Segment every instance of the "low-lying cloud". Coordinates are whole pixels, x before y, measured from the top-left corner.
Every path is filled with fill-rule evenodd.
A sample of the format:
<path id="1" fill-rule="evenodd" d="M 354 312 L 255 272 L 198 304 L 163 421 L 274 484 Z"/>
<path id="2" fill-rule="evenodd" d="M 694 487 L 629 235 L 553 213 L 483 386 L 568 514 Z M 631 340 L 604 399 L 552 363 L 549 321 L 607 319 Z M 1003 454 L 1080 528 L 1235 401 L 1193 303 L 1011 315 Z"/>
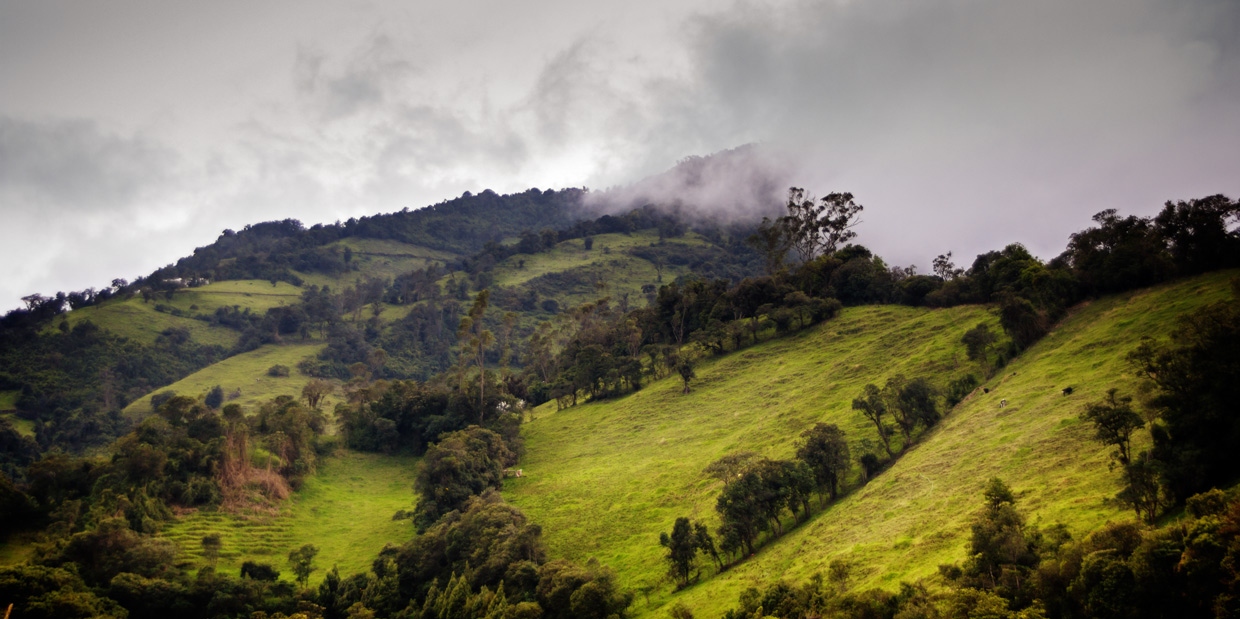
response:
<path id="1" fill-rule="evenodd" d="M 1227 0 L 1050 0 L 1034 3 L 963 0 L 832 2 L 647 3 L 638 10 L 597 16 L 567 3 L 522 7 L 309 7 L 291 22 L 283 11 L 215 4 L 203 21 L 247 25 L 228 46 L 190 38 L 144 67 L 133 40 L 117 52 L 92 32 L 145 16 L 169 20 L 171 33 L 197 18 L 131 0 L 106 24 L 73 23 L 74 13 L 0 7 L 0 55 L 27 63 L 0 65 L 0 77 L 18 93 L 0 104 L 0 209 L 15 241 L 5 248 L 0 306 L 13 307 L 22 294 L 81 288 L 149 271 L 214 239 L 223 228 L 291 216 L 310 223 L 423 206 L 469 191 L 590 186 L 592 208 L 610 211 L 660 201 L 725 218 L 777 213 L 789 185 L 816 192 L 851 191 L 866 208 L 860 240 L 895 263 L 927 266 L 930 258 L 949 249 L 962 258 L 1018 240 L 1048 258 L 1099 209 L 1151 214 L 1166 200 L 1240 191 L 1240 105 L 1240 4 Z M 90 54 L 39 49 L 71 38 L 14 36 L 22 21 L 37 20 L 41 26 L 94 37 Z M 132 86 L 147 69 L 160 81 L 194 86 L 181 100 L 153 81 L 150 92 L 107 91 L 108 79 Z M 108 95 L 64 96 L 75 78 Z M 169 72 L 179 62 L 195 76 L 212 67 L 202 80 Z M 94 56 L 127 64 L 65 62 Z M 725 157 L 693 158 L 732 149 Z"/>

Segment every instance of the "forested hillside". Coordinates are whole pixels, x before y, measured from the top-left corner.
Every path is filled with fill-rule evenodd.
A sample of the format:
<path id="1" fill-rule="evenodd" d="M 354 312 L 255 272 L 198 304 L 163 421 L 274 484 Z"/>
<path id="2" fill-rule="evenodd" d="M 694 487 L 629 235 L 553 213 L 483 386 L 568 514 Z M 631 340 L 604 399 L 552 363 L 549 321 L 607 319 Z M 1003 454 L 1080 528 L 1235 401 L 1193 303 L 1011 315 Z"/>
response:
<path id="1" fill-rule="evenodd" d="M 1224 616 L 1234 608 L 1240 503 L 1229 489 L 1240 473 L 1233 453 L 1240 440 L 1240 309 L 1232 281 L 1240 261 L 1240 205 L 1222 196 L 1170 203 L 1151 219 L 1103 211 L 1052 260 L 1039 259 L 1017 242 L 978 256 L 966 267 L 941 254 L 929 274 L 888 263 L 858 241 L 860 202 L 849 192 L 814 197 L 792 187 L 782 216 L 729 225 L 668 203 L 579 220 L 579 190 L 469 195 L 434 207 L 308 228 L 293 220 L 252 225 L 134 282 L 48 297 L 36 295 L 0 320 L 0 556 L 0 596 L 31 617 L 618 617 L 1021 616 Z"/>

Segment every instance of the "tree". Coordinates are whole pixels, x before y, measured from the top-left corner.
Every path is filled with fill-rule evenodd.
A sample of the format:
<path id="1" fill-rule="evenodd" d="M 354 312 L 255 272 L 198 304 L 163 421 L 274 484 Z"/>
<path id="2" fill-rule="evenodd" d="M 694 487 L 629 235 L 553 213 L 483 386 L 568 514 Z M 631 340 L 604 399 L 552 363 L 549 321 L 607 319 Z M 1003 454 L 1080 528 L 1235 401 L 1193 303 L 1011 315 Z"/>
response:
<path id="1" fill-rule="evenodd" d="M 495 338 L 492 332 L 484 328 L 483 318 L 489 303 L 489 290 L 484 289 L 478 293 L 472 306 L 467 315 L 462 317 L 458 330 L 458 337 L 462 342 L 462 358 L 472 360 L 479 369 L 479 396 L 478 423 L 483 424 L 485 413 L 485 386 L 486 382 L 485 361 L 486 350 L 494 344 Z M 463 390 L 465 375 L 462 367 L 461 377 Z"/>
<path id="2" fill-rule="evenodd" d="M 222 404 L 224 400 L 224 392 L 221 386 L 217 385 L 209 390 L 203 402 L 211 409 L 218 409 Z"/>
<path id="3" fill-rule="evenodd" d="M 1039 340 L 1046 334 L 1048 327 L 1045 315 L 1036 308 L 1032 302 L 1027 299 L 1011 294 L 1004 294 L 1000 301 L 1000 323 L 1018 350 L 1024 350 Z"/>
<path id="4" fill-rule="evenodd" d="M 696 565 L 699 545 L 693 526 L 688 518 L 680 517 L 674 523 L 671 533 L 661 533 L 659 541 L 660 545 L 667 549 L 665 559 L 669 565 L 669 574 L 676 579 L 680 587 L 687 586 Z"/>
<path id="5" fill-rule="evenodd" d="M 1153 427 L 1154 446 L 1150 455 L 1159 462 L 1160 475 L 1176 503 L 1212 487 L 1225 487 L 1240 471 L 1240 459 L 1235 458 L 1235 446 L 1240 444 L 1240 417 L 1237 413 L 1237 404 L 1240 400 L 1240 280 L 1233 280 L 1233 298 L 1198 310 L 1182 318 L 1166 343 L 1158 344 L 1151 340 L 1144 341 L 1130 357 L 1138 372 L 1155 386 L 1150 405 L 1159 420 Z"/>
<path id="6" fill-rule="evenodd" d="M 754 462 L 761 458 L 756 452 L 744 451 L 725 455 L 707 466 L 704 472 L 724 482 L 725 486 L 737 478 Z"/>
<path id="7" fill-rule="evenodd" d="M 684 384 L 683 393 L 686 394 L 690 393 L 690 381 L 697 377 L 690 361 L 686 360 L 682 360 L 677 366 L 677 370 L 681 377 Z"/>
<path id="8" fill-rule="evenodd" d="M 894 385 L 890 381 L 892 404 L 890 408 L 905 437 L 903 449 L 907 449 L 911 442 L 911 435 L 918 426 L 928 428 L 934 425 L 940 418 L 937 404 L 938 392 L 925 378 L 917 378 L 906 382 L 900 377 L 896 377 Z"/>
<path id="9" fill-rule="evenodd" d="M 1124 464 L 1124 487 L 1117 496 L 1119 500 L 1133 508 L 1137 515 L 1148 524 L 1153 523 L 1165 501 L 1159 479 L 1158 463 L 1147 452 L 1143 451 L 1130 462 Z"/>
<path id="10" fill-rule="evenodd" d="M 297 549 L 289 552 L 288 558 L 298 583 L 305 586 L 311 573 L 316 569 L 312 564 L 315 557 L 319 551 L 318 547 L 311 544 L 306 544 Z"/>
<path id="11" fill-rule="evenodd" d="M 831 255 L 844 243 L 857 236 L 852 229 L 861 222 L 855 219 L 864 207 L 854 202 L 852 193 L 832 193 L 822 198 L 819 205 L 804 189 L 793 187 L 789 190 L 787 205 L 788 214 L 780 219 L 791 246 L 797 253 L 802 264 L 810 263 L 818 255 Z"/>
<path id="12" fill-rule="evenodd" d="M 966 347 L 967 356 L 972 361 L 985 361 L 991 347 L 998 339 L 985 323 L 980 323 L 965 333 L 961 340 Z"/>
<path id="13" fill-rule="evenodd" d="M 853 400 L 852 409 L 861 411 L 863 415 L 875 425 L 880 441 L 889 457 L 894 458 L 894 454 L 890 446 L 889 431 L 882 418 L 888 413 L 887 404 L 880 389 L 872 384 L 867 384 L 863 389 L 861 396 Z"/>
<path id="14" fill-rule="evenodd" d="M 332 393 L 335 388 L 333 384 L 326 380 L 315 378 L 308 382 L 303 388 L 301 396 L 311 408 L 318 410 L 324 398 Z"/>
<path id="15" fill-rule="evenodd" d="M 944 281 L 948 281 L 959 277 L 964 273 L 964 269 L 959 269 L 952 261 L 952 251 L 936 256 L 932 263 L 932 269 L 935 275 Z"/>
<path id="16" fill-rule="evenodd" d="M 978 587 L 987 590 L 1018 588 L 1029 571 L 1036 566 L 1039 558 L 1035 550 L 1035 536 L 1027 535 L 1024 517 L 1015 510 L 1015 497 L 1009 488 L 998 478 L 991 478 L 984 491 L 985 509 L 973 519 L 968 547 L 969 558 L 966 562 L 964 572 Z M 1008 593 L 1007 597 L 1012 597 L 1012 592 L 1001 590 L 999 594 Z"/>
<path id="17" fill-rule="evenodd" d="M 851 457 L 844 431 L 834 424 L 826 424 L 821 422 L 801 433 L 802 442 L 797 447 L 797 456 L 808 465 L 813 472 L 819 491 L 826 490 L 832 501 L 836 500 L 838 491 L 850 467 Z"/>
<path id="18" fill-rule="evenodd" d="M 1123 466 L 1128 466 L 1131 461 L 1131 437 L 1134 431 L 1144 427 L 1145 421 L 1131 407 L 1132 396 L 1117 396 L 1118 390 L 1112 387 L 1101 402 L 1088 404 L 1080 419 L 1093 423 L 1095 430 L 1095 439 L 1117 449 L 1111 456 Z"/>
<path id="19" fill-rule="evenodd" d="M 721 572 L 724 567 L 714 539 L 710 534 L 708 528 L 703 524 L 699 522 L 693 523 L 695 539 L 698 548 L 701 552 L 710 556 L 714 561 Z"/>

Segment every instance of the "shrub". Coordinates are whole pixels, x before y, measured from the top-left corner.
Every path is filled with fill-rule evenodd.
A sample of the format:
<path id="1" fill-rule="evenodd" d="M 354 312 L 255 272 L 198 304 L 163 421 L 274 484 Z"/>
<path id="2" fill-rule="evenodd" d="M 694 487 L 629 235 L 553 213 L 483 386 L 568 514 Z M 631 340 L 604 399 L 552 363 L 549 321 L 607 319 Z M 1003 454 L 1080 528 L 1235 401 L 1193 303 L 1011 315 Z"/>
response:
<path id="1" fill-rule="evenodd" d="M 276 377 L 286 377 L 290 375 L 290 368 L 284 365 L 276 364 L 267 369 L 267 373 L 269 376 Z"/>

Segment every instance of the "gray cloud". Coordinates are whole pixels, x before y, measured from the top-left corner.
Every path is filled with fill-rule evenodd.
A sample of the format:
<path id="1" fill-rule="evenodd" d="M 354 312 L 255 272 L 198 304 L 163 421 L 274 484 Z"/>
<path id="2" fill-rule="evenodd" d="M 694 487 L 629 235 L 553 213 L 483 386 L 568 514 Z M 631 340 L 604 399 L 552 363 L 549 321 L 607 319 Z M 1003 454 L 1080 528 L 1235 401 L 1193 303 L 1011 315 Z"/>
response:
<path id="1" fill-rule="evenodd" d="M 0 205 L 8 212 L 21 209 L 36 209 L 45 215 L 54 215 L 59 209 L 80 212 L 125 207 L 142 198 L 148 186 L 169 182 L 177 155 L 164 146 L 140 136 L 121 136 L 103 131 L 91 120 L 76 120 L 35 122 L 0 116 Z"/>
<path id="2" fill-rule="evenodd" d="M 21 293 L 85 287 L 150 270 L 212 240 L 222 228 L 290 216 L 311 223 L 434 203 L 465 191 L 589 185 L 614 206 L 655 199 L 746 215 L 778 203 L 788 183 L 817 192 L 852 191 L 867 208 L 860 240 L 895 262 L 922 264 L 948 248 L 963 257 L 1019 240 L 1044 257 L 1052 255 L 1101 208 L 1151 214 L 1166 199 L 1239 191 L 1240 5 L 1230 1 L 1110 0 L 1024 3 L 969 0 L 759 3 L 649 2 L 639 9 L 601 13 L 569 3 L 408 7 L 382 4 L 310 7 L 288 20 L 293 4 L 261 10 L 230 2 L 186 10 L 128 0 L 98 19 L 52 8 L 0 6 L 0 82 L 15 95 L 0 102 L 0 213 L 23 243 L 6 247 L 0 306 L 15 306 Z M 762 145 L 720 158 L 667 170 L 683 159 L 752 143 Z M 189 35 L 200 21 L 224 38 Z M 36 24 L 48 37 L 23 35 L 23 24 Z M 606 193 L 597 191 L 652 176 L 644 182 Z"/>
<path id="3" fill-rule="evenodd" d="M 754 128 L 801 163 L 802 182 L 822 192 L 847 188 L 869 207 L 862 240 L 902 261 L 928 262 L 930 256 L 953 247 L 964 256 L 1011 241 L 1023 241 L 1044 255 L 1058 253 L 1070 232 L 1084 226 L 1093 212 L 1112 207 L 1148 214 L 1168 199 L 1239 190 L 1234 174 L 1223 173 L 1220 164 L 1240 169 L 1233 145 L 1240 134 L 1240 109 L 1228 103 L 1237 100 L 1236 24 L 1240 6 L 1230 2 L 1129 1 L 1008 3 L 950 0 L 939 2 L 804 3 L 784 9 L 750 3 L 694 21 L 694 56 L 700 79 L 700 106 L 721 117 L 726 129 Z"/>

